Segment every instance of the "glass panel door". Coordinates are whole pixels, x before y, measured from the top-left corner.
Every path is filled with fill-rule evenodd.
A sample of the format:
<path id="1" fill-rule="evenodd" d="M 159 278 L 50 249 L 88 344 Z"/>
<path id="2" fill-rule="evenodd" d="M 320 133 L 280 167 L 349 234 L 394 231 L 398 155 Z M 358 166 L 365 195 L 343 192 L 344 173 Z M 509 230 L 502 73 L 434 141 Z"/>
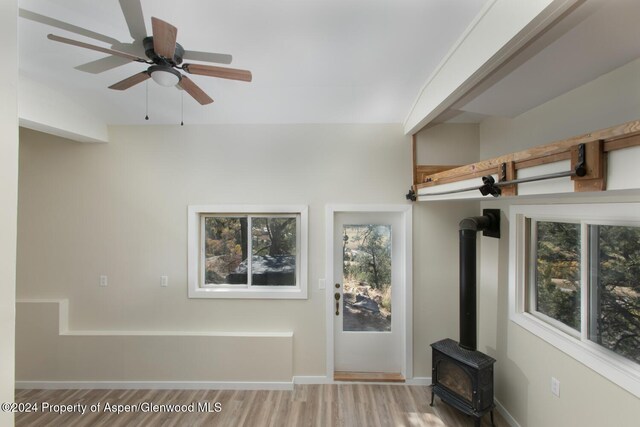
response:
<path id="1" fill-rule="evenodd" d="M 406 266 L 405 250 L 406 234 L 403 212 L 367 212 L 336 212 L 333 225 L 333 269 L 334 279 L 332 289 L 331 309 L 334 322 L 334 371 L 401 373 L 402 369 L 403 353 L 403 318 L 404 308 L 402 295 L 406 285 L 402 266 Z"/>
<path id="2" fill-rule="evenodd" d="M 343 225 L 343 248 L 342 252 L 343 280 L 343 331 L 361 331 L 384 332 L 391 331 L 391 296 L 392 290 L 391 281 L 391 226 L 378 224 Z"/>

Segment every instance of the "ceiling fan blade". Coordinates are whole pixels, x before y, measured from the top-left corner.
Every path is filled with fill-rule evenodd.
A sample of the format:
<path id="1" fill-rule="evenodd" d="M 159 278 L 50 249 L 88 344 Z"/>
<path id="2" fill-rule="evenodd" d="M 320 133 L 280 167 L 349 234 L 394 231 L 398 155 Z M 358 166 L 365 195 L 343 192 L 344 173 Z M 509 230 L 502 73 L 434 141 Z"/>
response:
<path id="1" fill-rule="evenodd" d="M 103 58 L 83 64 L 79 65 L 73 68 L 81 71 L 94 74 L 98 74 L 118 67 L 131 62 L 129 60 L 121 57 L 112 56 L 108 56 Z"/>
<path id="2" fill-rule="evenodd" d="M 201 75 L 236 80 L 251 82 L 252 78 L 252 75 L 250 71 L 244 70 L 197 64 L 184 64 L 182 68 L 186 71 L 191 74 Z"/>
<path id="3" fill-rule="evenodd" d="M 202 105 L 206 105 L 212 103 L 213 99 L 208 95 L 198 86 L 190 79 L 186 76 L 182 75 L 181 81 L 176 85 L 183 89 L 197 101 Z"/>
<path id="4" fill-rule="evenodd" d="M 119 0 L 119 2 L 131 36 L 135 40 L 141 40 L 147 36 L 145 22 L 140 0 Z"/>
<path id="5" fill-rule="evenodd" d="M 27 19 L 57 28 L 100 41 L 112 45 L 120 43 L 117 39 L 68 23 L 27 10 L 23 9 L 19 9 L 19 16 L 23 18 Z"/>
<path id="6" fill-rule="evenodd" d="M 224 64 L 230 64 L 232 61 L 232 56 L 228 54 L 213 53 L 197 51 L 185 50 L 183 57 L 183 59 L 193 60 L 198 61 L 210 62 Z"/>
<path id="7" fill-rule="evenodd" d="M 148 62 L 143 59 L 138 57 L 137 56 L 107 48 L 102 47 L 59 36 L 48 34 L 47 38 L 51 40 L 63 43 L 85 48 L 129 59 L 133 61 L 142 62 Z"/>
<path id="8" fill-rule="evenodd" d="M 173 59 L 176 46 L 177 28 L 166 22 L 152 16 L 152 19 L 153 44 L 155 53 L 162 57 L 169 59 Z"/>
<path id="9" fill-rule="evenodd" d="M 118 90 L 125 90 L 150 78 L 150 75 L 145 71 L 143 71 L 114 84 L 108 87 L 111 89 Z"/>

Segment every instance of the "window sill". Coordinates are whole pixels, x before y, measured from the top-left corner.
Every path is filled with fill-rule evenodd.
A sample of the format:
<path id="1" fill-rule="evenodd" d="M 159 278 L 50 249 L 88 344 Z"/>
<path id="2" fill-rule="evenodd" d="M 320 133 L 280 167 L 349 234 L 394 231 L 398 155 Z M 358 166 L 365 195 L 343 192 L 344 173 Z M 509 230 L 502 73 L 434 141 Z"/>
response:
<path id="1" fill-rule="evenodd" d="M 560 350 L 634 395 L 640 398 L 640 369 L 632 362 L 616 354 L 589 342 L 585 342 L 571 336 L 547 324 L 528 313 L 512 313 L 510 317 L 513 322 Z"/>

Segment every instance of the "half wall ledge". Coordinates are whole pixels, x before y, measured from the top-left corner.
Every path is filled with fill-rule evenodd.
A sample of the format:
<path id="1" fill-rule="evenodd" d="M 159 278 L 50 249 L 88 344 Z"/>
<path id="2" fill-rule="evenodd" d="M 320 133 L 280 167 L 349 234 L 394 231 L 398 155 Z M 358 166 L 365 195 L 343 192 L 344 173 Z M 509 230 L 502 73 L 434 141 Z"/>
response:
<path id="1" fill-rule="evenodd" d="M 17 300 L 16 305 L 16 387 L 30 388 L 35 385 L 48 388 L 133 388 L 190 388 L 291 389 L 293 374 L 292 352 L 293 346 L 293 332 L 193 332 L 171 331 L 68 331 L 69 304 L 67 299 Z"/>

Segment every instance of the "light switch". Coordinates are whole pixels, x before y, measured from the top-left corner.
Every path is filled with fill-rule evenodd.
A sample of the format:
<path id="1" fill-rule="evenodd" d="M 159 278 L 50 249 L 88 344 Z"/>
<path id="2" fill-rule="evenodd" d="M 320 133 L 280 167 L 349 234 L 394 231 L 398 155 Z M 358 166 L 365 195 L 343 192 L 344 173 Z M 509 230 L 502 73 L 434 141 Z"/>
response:
<path id="1" fill-rule="evenodd" d="M 99 278 L 99 286 L 104 287 L 106 287 L 108 284 L 108 279 L 106 275 L 101 275 Z"/>
<path id="2" fill-rule="evenodd" d="M 552 394 L 558 397 L 560 396 L 560 381 L 554 377 L 552 377 L 551 380 L 551 390 Z"/>
<path id="3" fill-rule="evenodd" d="M 323 290 L 325 289 L 326 285 L 326 279 L 322 278 L 323 279 L 319 279 L 318 285 L 318 289 Z"/>

